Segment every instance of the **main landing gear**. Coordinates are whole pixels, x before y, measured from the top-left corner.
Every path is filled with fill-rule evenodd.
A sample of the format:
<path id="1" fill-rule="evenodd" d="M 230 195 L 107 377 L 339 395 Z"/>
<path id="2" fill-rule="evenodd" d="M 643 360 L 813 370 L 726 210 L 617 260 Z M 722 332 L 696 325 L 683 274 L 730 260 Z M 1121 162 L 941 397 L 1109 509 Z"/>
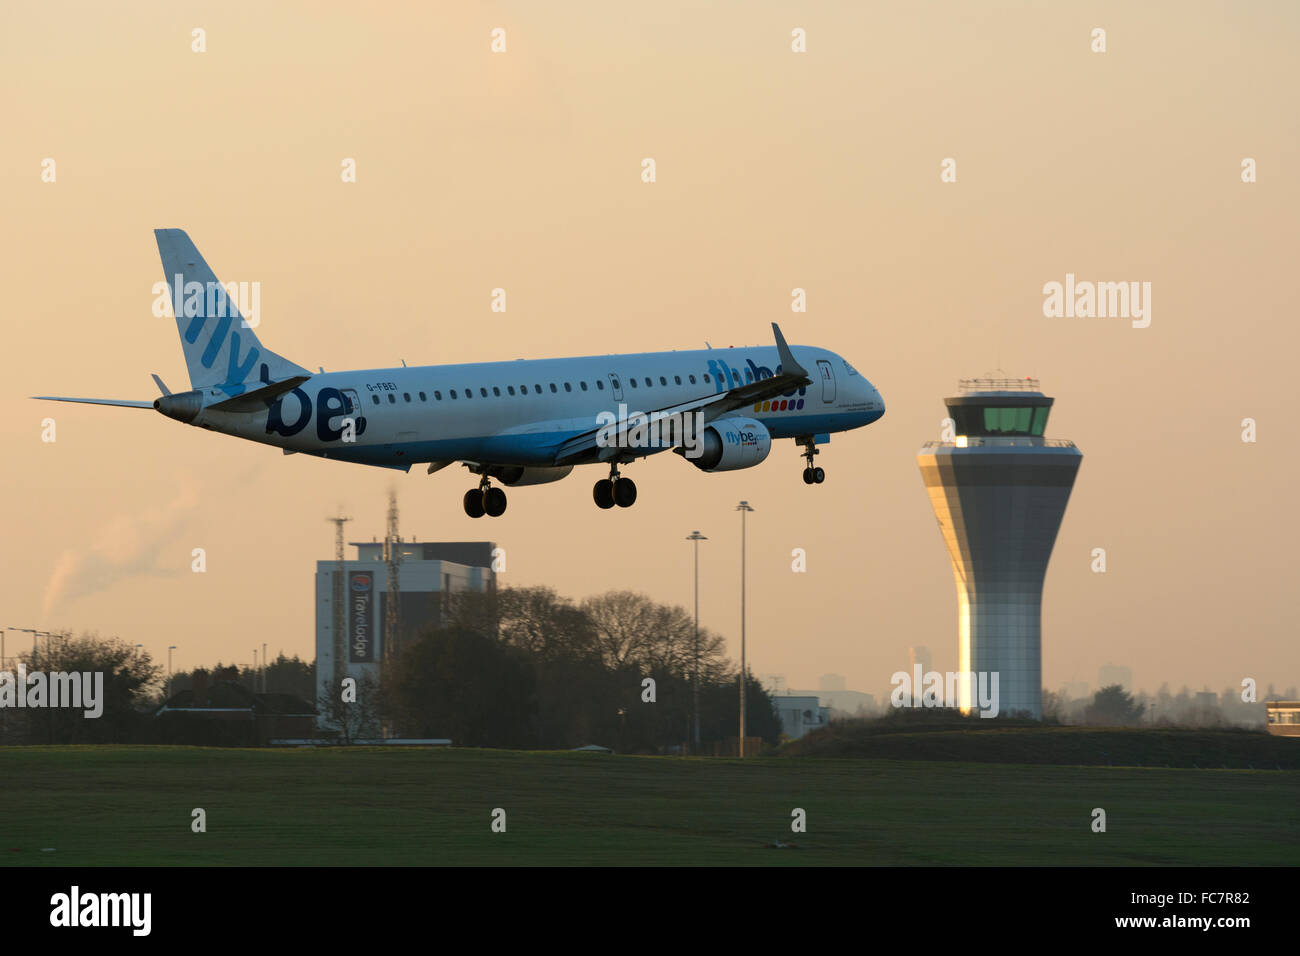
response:
<path id="1" fill-rule="evenodd" d="M 825 479 L 825 473 L 823 468 L 815 466 L 814 457 L 821 452 L 816 447 L 813 437 L 795 439 L 798 444 L 804 447 L 803 457 L 808 461 L 803 473 L 803 479 L 806 484 L 823 483 Z"/>
<path id="2" fill-rule="evenodd" d="M 491 517 L 499 517 L 505 512 L 507 505 L 507 497 L 502 489 L 490 486 L 490 479 L 483 475 L 478 488 L 467 491 L 464 497 L 464 509 L 467 515 L 472 518 L 478 518 L 487 515 Z"/>
<path id="3" fill-rule="evenodd" d="M 617 464 L 611 464 L 610 477 L 596 482 L 593 489 L 593 497 L 597 506 L 602 509 L 610 509 L 616 505 L 623 508 L 631 507 L 637 498 L 637 489 L 632 479 L 619 476 Z"/>

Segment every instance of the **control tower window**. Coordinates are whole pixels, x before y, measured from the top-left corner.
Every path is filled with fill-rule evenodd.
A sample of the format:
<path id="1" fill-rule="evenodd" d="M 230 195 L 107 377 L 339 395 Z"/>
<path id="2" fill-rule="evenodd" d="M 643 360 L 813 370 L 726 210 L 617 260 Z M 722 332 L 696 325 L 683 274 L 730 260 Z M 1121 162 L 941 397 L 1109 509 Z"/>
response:
<path id="1" fill-rule="evenodd" d="M 1008 433 L 1028 434 L 1033 409 L 1029 407 L 1009 408 L 984 407 L 984 423 L 985 431 L 990 434 Z"/>
<path id="2" fill-rule="evenodd" d="M 1043 436 L 1050 408 L 1046 406 L 1002 406 L 990 404 L 960 406 L 951 408 L 958 434 L 974 436 Z"/>

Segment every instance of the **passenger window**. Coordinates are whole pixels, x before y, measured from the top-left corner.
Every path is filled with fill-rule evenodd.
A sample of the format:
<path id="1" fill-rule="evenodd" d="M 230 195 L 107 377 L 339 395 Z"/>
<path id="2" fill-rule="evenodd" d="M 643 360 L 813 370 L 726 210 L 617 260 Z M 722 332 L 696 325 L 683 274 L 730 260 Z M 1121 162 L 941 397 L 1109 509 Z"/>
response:
<path id="1" fill-rule="evenodd" d="M 426 393 L 420 390 L 419 394 L 419 398 L 421 402 L 426 402 L 427 398 Z"/>
<path id="2" fill-rule="evenodd" d="M 380 399 L 378 395 L 372 395 L 372 402 L 376 405 L 380 404 Z"/>
<path id="3" fill-rule="evenodd" d="M 646 387 L 652 387 L 652 380 L 649 376 L 644 379 Z"/>
<path id="4" fill-rule="evenodd" d="M 453 400 L 457 399 L 457 392 L 454 388 L 449 391 L 450 396 Z"/>
<path id="5" fill-rule="evenodd" d="M 542 394 L 542 388 L 540 384 L 535 383 L 534 387 L 536 394 Z"/>
<path id="6" fill-rule="evenodd" d="M 692 374 L 688 376 L 690 385 L 691 384 L 696 384 L 696 380 L 694 375 Z"/>
<path id="7" fill-rule="evenodd" d="M 389 392 L 388 397 L 390 404 L 395 404 L 395 395 Z"/>
<path id="8" fill-rule="evenodd" d="M 710 377 L 708 373 L 703 373 L 702 377 L 705 384 L 710 383 Z"/>
<path id="9" fill-rule="evenodd" d="M 638 386 L 637 380 L 632 376 L 629 381 L 632 388 L 637 388 Z"/>
<path id="10" fill-rule="evenodd" d="M 496 386 L 493 386 L 493 392 L 495 397 L 500 397 L 501 393 L 500 388 Z"/>
<path id="11" fill-rule="evenodd" d="M 660 376 L 660 384 L 666 386 L 667 383 L 666 378 L 667 377 L 661 376 Z"/>
<path id="12" fill-rule="evenodd" d="M 549 383 L 550 390 L 553 394 L 558 392 L 556 384 L 552 382 L 553 383 Z"/>
<path id="13" fill-rule="evenodd" d="M 596 384 L 598 390 L 604 390 L 604 385 L 603 380 L 597 379 Z"/>
<path id="14" fill-rule="evenodd" d="M 508 394 L 511 396 L 515 395 L 515 390 L 513 386 L 508 386 L 507 389 Z"/>
<path id="15" fill-rule="evenodd" d="M 572 392 L 571 384 L 565 381 L 564 386 L 566 392 Z"/>
<path id="16" fill-rule="evenodd" d="M 488 398 L 486 386 L 480 388 L 481 397 Z"/>
<path id="17" fill-rule="evenodd" d="M 681 379 L 679 375 L 675 376 L 674 375 L 675 384 L 680 385 L 682 384 Z"/>
<path id="18" fill-rule="evenodd" d="M 435 390 L 434 393 L 435 399 L 441 402 L 442 398 L 440 390 Z"/>
<path id="19" fill-rule="evenodd" d="M 411 401 L 410 393 L 404 393 L 404 401 L 408 403 Z"/>
<path id="20" fill-rule="evenodd" d="M 579 384 L 582 391 L 587 391 L 587 383 L 581 380 Z"/>

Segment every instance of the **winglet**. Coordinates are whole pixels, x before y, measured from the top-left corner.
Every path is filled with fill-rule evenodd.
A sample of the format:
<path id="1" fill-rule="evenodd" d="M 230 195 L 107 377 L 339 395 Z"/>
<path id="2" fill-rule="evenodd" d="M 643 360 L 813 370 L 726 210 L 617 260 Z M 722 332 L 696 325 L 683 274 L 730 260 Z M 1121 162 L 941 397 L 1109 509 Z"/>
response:
<path id="1" fill-rule="evenodd" d="M 773 322 L 772 326 L 781 363 L 781 369 L 783 373 L 788 374 L 800 375 L 808 377 L 807 371 L 795 360 L 777 323 Z"/>
<path id="2" fill-rule="evenodd" d="M 151 373 L 153 380 L 159 389 L 162 395 L 166 396 L 170 396 L 172 393 L 167 387 L 159 375 L 155 373 Z"/>

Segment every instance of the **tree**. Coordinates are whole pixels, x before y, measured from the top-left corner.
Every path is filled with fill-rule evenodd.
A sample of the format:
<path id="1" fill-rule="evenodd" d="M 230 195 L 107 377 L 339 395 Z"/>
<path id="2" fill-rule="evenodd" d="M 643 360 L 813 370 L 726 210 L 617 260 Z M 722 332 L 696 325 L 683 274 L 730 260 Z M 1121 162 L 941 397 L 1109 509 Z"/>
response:
<path id="1" fill-rule="evenodd" d="M 51 675 L 89 675 L 92 689 L 100 688 L 96 709 L 102 708 L 98 717 L 86 717 L 86 706 L 13 710 L 10 731 L 27 743 L 90 743 L 129 742 L 142 738 L 148 729 L 150 694 L 160 686 L 162 670 L 147 653 L 118 638 L 103 638 L 85 634 L 77 638 L 65 633 L 52 636 L 37 649 L 19 656 L 28 674 L 42 673 L 47 681 Z"/>
<path id="2" fill-rule="evenodd" d="M 1139 723 L 1145 710 L 1145 705 L 1136 702 L 1132 695 L 1124 691 L 1122 685 L 1114 684 L 1103 688 L 1096 692 L 1093 700 L 1084 711 L 1084 722 L 1091 725 L 1112 726 L 1132 726 Z"/>
<path id="3" fill-rule="evenodd" d="M 338 687 L 328 686 L 317 696 L 317 708 L 324 724 L 337 730 L 343 743 L 350 744 L 359 739 L 376 738 L 380 735 L 382 718 L 384 710 L 384 696 L 381 683 L 367 672 L 360 679 L 348 678 Z M 349 685 L 348 680 L 356 682 Z"/>
<path id="4" fill-rule="evenodd" d="M 384 676 L 392 718 L 405 735 L 451 739 L 457 746 L 484 747 L 526 747 L 534 744 L 534 700 L 532 676 L 521 652 L 459 625 L 425 631 Z"/>

